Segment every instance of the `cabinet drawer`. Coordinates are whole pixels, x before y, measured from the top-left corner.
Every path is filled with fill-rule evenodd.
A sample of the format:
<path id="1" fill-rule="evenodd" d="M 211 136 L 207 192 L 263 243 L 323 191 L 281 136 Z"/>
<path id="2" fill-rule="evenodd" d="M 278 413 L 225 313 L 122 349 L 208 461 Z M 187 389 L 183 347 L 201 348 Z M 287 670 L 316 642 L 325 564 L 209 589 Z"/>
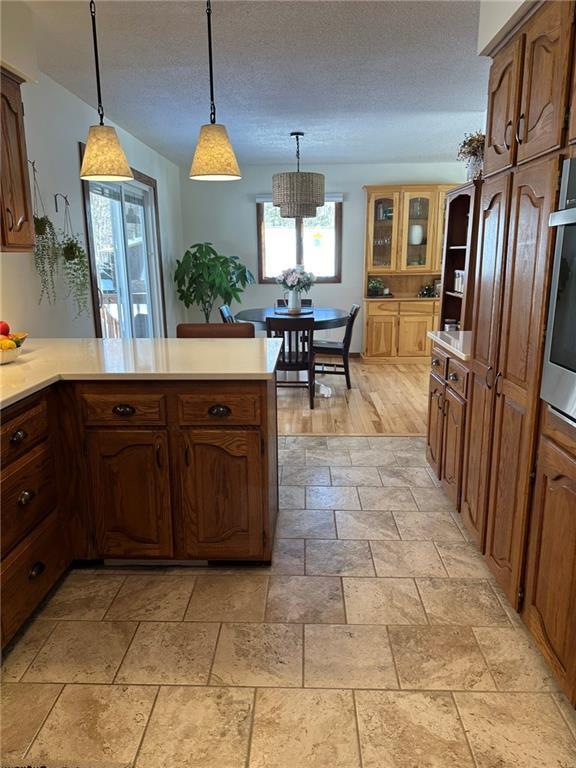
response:
<path id="1" fill-rule="evenodd" d="M 418 301 L 405 301 L 400 303 L 400 314 L 409 315 L 418 315 L 420 314 L 433 316 L 434 310 L 434 306 L 435 302 L 431 301 L 420 300 Z"/>
<path id="2" fill-rule="evenodd" d="M 447 374 L 447 370 L 449 355 L 436 346 L 432 348 L 431 359 L 431 371 L 441 378 L 445 379 Z"/>
<path id="3" fill-rule="evenodd" d="M 447 382 L 450 388 L 460 394 L 464 399 L 466 398 L 468 373 L 468 369 L 450 357 L 448 363 Z"/>
<path id="4" fill-rule="evenodd" d="M 81 392 L 81 399 L 84 421 L 87 426 L 105 426 L 164 425 L 166 421 L 165 395 L 153 393 L 147 394 L 132 394 L 128 392 L 109 393 L 87 392 Z"/>
<path id="5" fill-rule="evenodd" d="M 396 315 L 399 310 L 399 302 L 387 300 L 384 300 L 380 302 L 373 301 L 367 302 L 367 315 L 386 315 L 391 314 Z"/>
<path id="6" fill-rule="evenodd" d="M 196 394 L 183 394 L 178 396 L 178 411 L 180 424 L 185 425 L 231 424 L 242 425 L 259 425 L 261 420 L 260 405 L 260 398 L 258 394 L 243 393 L 239 394 L 217 394 L 200 393 Z"/>
<path id="7" fill-rule="evenodd" d="M 46 401 L 42 399 L 41 401 L 13 418 L 9 418 L 0 428 L 0 438 L 1 446 L 0 450 L 1 462 L 4 467 L 9 463 L 18 458 L 35 445 L 47 438 L 48 434 L 48 418 Z"/>
<path id="8" fill-rule="evenodd" d="M 32 450 L 17 462 L 12 463 L 3 475 L 0 486 L 1 508 L 1 549 L 2 557 L 44 518 L 57 504 L 57 495 L 53 463 L 48 444 L 44 443 Z"/>
<path id="9" fill-rule="evenodd" d="M 0 582 L 2 593 L 1 619 L 2 633 L 2 647 L 6 644 L 29 616 L 62 574 L 69 562 L 67 545 L 57 512 L 54 512 L 3 561 L 0 573 Z"/>

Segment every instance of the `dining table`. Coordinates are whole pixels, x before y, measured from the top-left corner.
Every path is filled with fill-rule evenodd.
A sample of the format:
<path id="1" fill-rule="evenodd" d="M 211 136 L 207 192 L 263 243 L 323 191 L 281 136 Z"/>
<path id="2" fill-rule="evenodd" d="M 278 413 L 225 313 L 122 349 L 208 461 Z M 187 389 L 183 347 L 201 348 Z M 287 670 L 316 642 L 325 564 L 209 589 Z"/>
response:
<path id="1" fill-rule="evenodd" d="M 252 322 L 258 330 L 266 329 L 266 317 L 293 319 L 314 318 L 314 330 L 327 330 L 345 326 L 349 316 L 349 310 L 331 307 L 317 306 L 303 306 L 299 314 L 289 314 L 286 307 L 272 307 L 245 309 L 235 313 L 236 320 L 240 322 Z M 330 398 L 333 394 L 333 388 L 322 382 L 316 381 L 316 395 L 325 398 Z M 289 376 L 288 371 L 284 375 Z"/>

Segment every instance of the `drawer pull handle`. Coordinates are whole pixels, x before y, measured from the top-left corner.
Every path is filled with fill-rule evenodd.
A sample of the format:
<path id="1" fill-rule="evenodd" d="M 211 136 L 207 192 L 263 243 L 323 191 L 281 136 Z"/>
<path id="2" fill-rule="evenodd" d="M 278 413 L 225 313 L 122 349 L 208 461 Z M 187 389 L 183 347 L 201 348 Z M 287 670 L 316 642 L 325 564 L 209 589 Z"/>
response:
<path id="1" fill-rule="evenodd" d="M 16 429 L 12 434 L 9 439 L 10 445 L 17 445 L 21 443 L 28 437 L 28 433 L 22 429 Z"/>
<path id="2" fill-rule="evenodd" d="M 28 574 L 28 579 L 32 580 L 42 575 L 46 569 L 46 565 L 41 561 L 37 561 L 31 568 Z"/>
<path id="3" fill-rule="evenodd" d="M 450 381 L 457 382 L 459 379 L 458 374 L 455 372 L 450 372 L 448 376 L 448 378 Z"/>
<path id="4" fill-rule="evenodd" d="M 18 500 L 18 506 L 25 507 L 29 505 L 35 497 L 36 493 L 32 490 L 25 490 L 20 493 Z"/>
<path id="5" fill-rule="evenodd" d="M 431 362 L 431 364 L 434 368 L 435 367 L 440 365 L 440 362 L 438 358 L 433 358 Z"/>
<path id="6" fill-rule="evenodd" d="M 123 417 L 133 416 L 136 412 L 136 408 L 134 406 L 127 404 L 119 404 L 112 407 L 112 412 L 117 415 Z"/>
<path id="7" fill-rule="evenodd" d="M 228 406 L 219 404 L 215 404 L 208 409 L 208 415 L 221 418 L 229 416 L 231 414 L 231 410 Z"/>

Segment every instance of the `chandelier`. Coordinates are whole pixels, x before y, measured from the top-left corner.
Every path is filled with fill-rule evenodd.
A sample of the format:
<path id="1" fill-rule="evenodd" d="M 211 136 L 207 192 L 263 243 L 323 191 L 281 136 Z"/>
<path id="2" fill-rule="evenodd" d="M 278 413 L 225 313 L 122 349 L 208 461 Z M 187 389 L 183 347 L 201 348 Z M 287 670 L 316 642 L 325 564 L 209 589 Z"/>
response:
<path id="1" fill-rule="evenodd" d="M 296 139 L 296 148 L 297 170 L 293 172 L 278 173 L 273 175 L 272 184 L 272 201 L 274 205 L 280 208 L 280 215 L 284 218 L 308 218 L 316 216 L 316 208 L 324 205 L 325 183 L 324 174 L 300 171 L 300 140 L 305 134 L 299 130 L 289 134 Z"/>

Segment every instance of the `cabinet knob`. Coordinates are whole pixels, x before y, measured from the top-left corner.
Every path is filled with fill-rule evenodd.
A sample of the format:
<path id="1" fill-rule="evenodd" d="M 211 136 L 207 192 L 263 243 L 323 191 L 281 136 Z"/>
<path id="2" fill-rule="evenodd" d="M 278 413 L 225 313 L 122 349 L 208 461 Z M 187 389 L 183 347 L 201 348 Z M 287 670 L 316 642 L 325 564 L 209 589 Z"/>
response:
<path id="1" fill-rule="evenodd" d="M 22 429 L 17 429 L 10 435 L 9 441 L 11 445 L 17 445 L 21 443 L 28 437 L 28 433 Z"/>
<path id="2" fill-rule="evenodd" d="M 25 490 L 20 493 L 17 503 L 21 507 L 26 507 L 32 502 L 36 495 L 35 491 L 31 490 Z"/>
<path id="3" fill-rule="evenodd" d="M 231 414 L 231 410 L 228 406 L 220 404 L 216 404 L 211 406 L 208 410 L 208 415 L 221 418 L 229 416 Z"/>
<path id="4" fill-rule="evenodd" d="M 433 358 L 431 362 L 431 365 L 435 367 L 439 366 L 440 364 L 440 360 L 437 358 Z"/>
<path id="5" fill-rule="evenodd" d="M 116 404 L 112 409 L 113 413 L 119 416 L 126 417 L 134 415 L 136 413 L 136 409 L 134 406 L 127 404 Z"/>
<path id="6" fill-rule="evenodd" d="M 459 380 L 458 374 L 455 372 L 450 372 L 448 375 L 448 379 L 455 382 Z"/>
<path id="7" fill-rule="evenodd" d="M 28 579 L 32 580 L 38 577 L 43 574 L 46 569 L 45 564 L 41 561 L 37 561 L 31 568 L 28 574 Z"/>

